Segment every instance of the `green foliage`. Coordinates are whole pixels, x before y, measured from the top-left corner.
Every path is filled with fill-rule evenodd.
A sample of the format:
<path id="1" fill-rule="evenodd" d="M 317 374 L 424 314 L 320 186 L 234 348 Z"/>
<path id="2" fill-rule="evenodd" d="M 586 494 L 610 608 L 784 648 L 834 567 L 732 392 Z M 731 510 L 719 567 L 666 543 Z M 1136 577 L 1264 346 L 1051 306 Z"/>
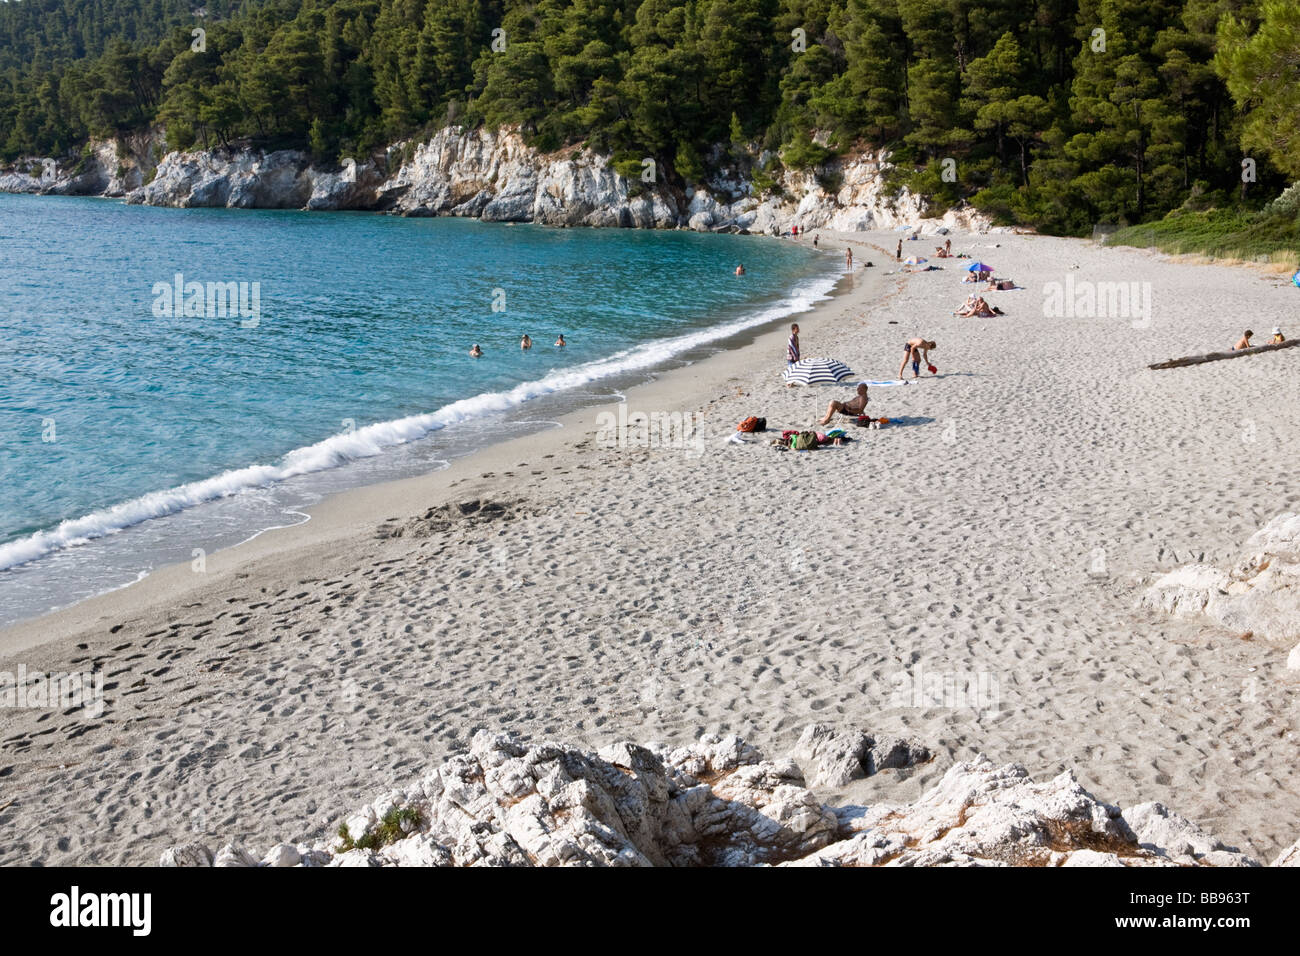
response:
<path id="1" fill-rule="evenodd" d="M 400 840 L 423 824 L 423 820 L 419 812 L 413 808 L 391 808 L 383 818 L 372 827 L 359 839 L 354 839 L 350 833 L 346 824 L 340 824 L 337 833 L 341 841 L 339 849 L 340 853 L 356 849 L 365 849 L 373 851 Z"/>
<path id="2" fill-rule="evenodd" d="M 1118 230 L 1108 238 L 1108 244 L 1154 247 L 1173 254 L 1198 253 L 1220 257 L 1258 261 L 1285 261 L 1294 265 L 1296 250 L 1300 250 L 1300 220 L 1294 214 L 1265 211 L 1254 212 L 1237 208 L 1194 212 L 1176 211 L 1159 221 Z"/>
<path id="3" fill-rule="evenodd" d="M 801 131 L 796 134 L 794 138 L 781 152 L 781 159 L 787 167 L 794 169 L 806 169 L 823 164 L 833 155 L 832 151 L 815 142 L 807 132 Z"/>
<path id="4" fill-rule="evenodd" d="M 1291 177 L 1300 176 L 1300 6 L 1292 0 L 1263 0 L 1259 29 L 1252 35 L 1247 21 L 1225 16 L 1218 29 L 1219 48 L 1214 63 L 1242 113 L 1241 144 L 1248 149 L 1259 149 L 1284 173 Z"/>
<path id="5" fill-rule="evenodd" d="M 363 156 L 398 140 L 418 138 L 446 124 L 518 127 L 529 142 L 544 151 L 583 142 L 616 156 L 615 169 L 637 184 L 645 156 L 675 185 L 707 179 L 709 161 L 746 168 L 753 142 L 796 170 L 818 168 L 834 188 L 826 160 L 862 148 L 889 148 L 899 166 L 890 179 L 942 205 L 966 199 L 1003 221 L 1086 235 L 1095 223 L 1134 224 L 1158 221 L 1168 212 L 1260 202 L 1300 175 L 1300 7 L 1291 0 L 625 0 L 205 0 L 202 19 L 182 0 L 23 0 L 0 4 L 0 159 L 70 153 L 92 136 L 110 137 L 162 123 L 170 148 L 204 148 L 241 141 L 307 148 L 322 157 Z M 776 167 L 752 171 L 757 193 L 777 190 Z M 1241 185 L 1243 149 L 1258 160 L 1257 182 Z M 206 50 L 192 50 L 190 30 L 206 29 Z M 945 159 L 955 162 L 956 182 L 942 175 Z"/>

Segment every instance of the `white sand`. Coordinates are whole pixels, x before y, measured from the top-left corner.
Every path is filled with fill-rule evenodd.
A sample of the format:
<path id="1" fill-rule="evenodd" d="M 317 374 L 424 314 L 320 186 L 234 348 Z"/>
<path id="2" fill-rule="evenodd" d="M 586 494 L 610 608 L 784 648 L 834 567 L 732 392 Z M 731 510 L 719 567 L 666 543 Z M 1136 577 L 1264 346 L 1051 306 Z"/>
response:
<path id="1" fill-rule="evenodd" d="M 1071 767 L 1091 791 L 1124 804 L 1156 799 L 1266 859 L 1300 835 L 1300 765 L 1296 760 L 1296 675 L 1282 665 L 1288 649 L 1135 610 L 1144 579 L 1200 555 L 1223 560 L 1275 512 L 1296 508 L 1294 441 L 1300 434 L 1300 349 L 1154 373 L 1147 363 L 1230 345 L 1246 326 L 1300 335 L 1300 291 L 1250 270 L 1170 262 L 1148 253 L 1032 236 L 954 236 L 954 248 L 989 261 L 1028 290 L 987 294 L 1008 316 L 965 320 L 948 315 L 972 287 L 960 284 L 961 262 L 917 276 L 885 276 L 897 234 L 852 237 L 877 266 L 816 312 L 800 316 L 805 356 L 834 355 L 870 379 L 893 377 L 907 336 L 936 338 L 940 377 L 872 393 L 871 412 L 903 420 L 878 432 L 852 428 L 854 445 L 804 454 L 723 443 L 737 421 L 757 413 L 775 427 L 809 424 L 842 389 L 782 388 L 784 330 L 632 391 L 631 410 L 703 412 L 704 450 L 597 448 L 594 409 L 571 417 L 563 430 L 503 444 L 433 476 L 342 494 L 313 510 L 313 520 L 208 558 L 207 574 L 168 568 L 137 585 L 0 634 L 0 670 L 106 668 L 108 712 L 99 721 L 47 711 L 0 711 L 0 863 L 153 862 L 164 846 L 207 835 L 243 836 L 253 845 L 320 832 L 330 819 L 489 727 L 600 745 L 617 738 L 685 742 L 705 731 L 739 732 L 779 755 L 811 719 L 912 735 L 941 756 L 887 797 L 911 799 L 954 761 L 978 753 L 1021 762 L 1040 779 Z M 1151 282 L 1154 309 L 1149 329 L 1118 317 L 1044 318 L 1044 285 L 1068 277 Z M 906 672 L 983 676 L 995 706 L 934 706 L 897 693 Z M 478 497 L 509 506 L 494 520 L 426 521 L 429 509 Z M 934 242 L 915 242 L 904 254 L 927 254 Z"/>

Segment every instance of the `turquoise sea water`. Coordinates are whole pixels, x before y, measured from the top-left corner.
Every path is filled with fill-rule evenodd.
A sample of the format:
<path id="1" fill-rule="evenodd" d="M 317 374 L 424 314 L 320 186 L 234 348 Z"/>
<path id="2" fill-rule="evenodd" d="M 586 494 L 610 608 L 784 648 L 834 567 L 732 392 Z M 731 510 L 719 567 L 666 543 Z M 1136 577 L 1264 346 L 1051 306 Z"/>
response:
<path id="1" fill-rule="evenodd" d="M 158 209 L 98 200 L 0 195 L 0 623 L 7 623 L 135 580 L 150 569 L 245 539 L 263 529 L 303 520 L 297 509 L 341 488 L 441 467 L 450 458 L 543 423 L 579 403 L 603 400 L 662 366 L 695 359 L 731 336 L 806 309 L 833 286 L 839 258 L 773 239 L 627 230 L 552 229 L 452 219 L 404 219 L 368 214 Z M 220 314 L 221 295 L 208 302 L 207 283 L 244 283 L 244 311 Z M 182 309 L 170 309 L 179 273 Z M 523 332 L 536 343 L 528 353 L 518 347 Z M 466 355 L 475 342 L 486 352 L 478 361 Z M 748 269 L 743 280 L 731 275 L 740 260 Z"/>

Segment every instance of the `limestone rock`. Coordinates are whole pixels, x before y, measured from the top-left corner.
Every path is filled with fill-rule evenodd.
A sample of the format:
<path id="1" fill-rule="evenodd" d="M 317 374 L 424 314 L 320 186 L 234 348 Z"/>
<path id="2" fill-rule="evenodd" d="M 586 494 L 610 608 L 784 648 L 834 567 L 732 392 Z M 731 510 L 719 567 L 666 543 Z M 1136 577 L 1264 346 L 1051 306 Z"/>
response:
<path id="1" fill-rule="evenodd" d="M 196 842 L 168 848 L 161 856 L 160 865 L 164 867 L 209 867 L 213 865 L 214 857 L 210 849 L 202 844 Z"/>
<path id="2" fill-rule="evenodd" d="M 279 844 L 271 849 L 261 861 L 261 865 L 269 867 L 293 867 L 299 865 L 302 861 L 302 855 L 298 848 L 291 844 Z"/>
<path id="3" fill-rule="evenodd" d="M 1167 613 L 1182 615 L 1203 615 L 1224 627 L 1240 633 L 1248 632 L 1265 639 L 1287 641 L 1300 637 L 1300 514 L 1286 513 L 1276 516 L 1246 542 L 1245 553 L 1230 570 L 1199 564 L 1185 566 L 1160 577 L 1141 598 L 1145 606 Z"/>
<path id="4" fill-rule="evenodd" d="M 756 195 L 752 176 L 773 158 L 764 152 L 737 167 L 729 145 L 715 147 L 710 158 L 715 170 L 704 183 L 689 184 L 684 194 L 653 178 L 625 179 L 612 168 L 612 157 L 580 146 L 545 154 L 527 145 L 517 128 L 493 130 L 448 126 L 421 143 L 395 142 L 382 154 L 325 165 L 298 150 L 266 151 L 243 145 L 161 155 L 164 140 L 160 129 L 92 143 L 83 155 L 62 161 L 28 156 L 0 172 L 0 191 L 125 197 L 128 203 L 183 207 L 371 209 L 412 216 L 470 216 L 486 220 L 566 226 L 664 228 L 784 234 L 797 224 L 801 229 L 954 228 L 988 231 L 988 221 L 966 206 L 947 211 L 941 220 L 925 218 L 924 201 L 905 190 L 894 196 L 884 182 L 890 164 L 885 150 L 835 158 L 815 170 L 782 170 L 775 195 Z"/>
<path id="5" fill-rule="evenodd" d="M 882 737 L 878 739 L 862 732 L 842 732 L 823 724 L 814 724 L 805 728 L 792 754 L 793 759 L 803 768 L 810 785 L 817 787 L 840 788 L 855 780 L 864 778 L 886 769 L 901 769 L 931 760 L 931 754 L 926 748 L 898 737 Z"/>
<path id="6" fill-rule="evenodd" d="M 1226 846 L 1215 837 L 1158 802 L 1152 802 L 1139 805 L 1123 812 L 1121 819 L 1140 846 L 1158 855 L 1182 862 L 1205 859 L 1215 865 L 1259 865 L 1239 852 L 1238 848 Z"/>
<path id="7" fill-rule="evenodd" d="M 267 853 L 264 865 L 342 866 L 883 866 L 1091 866 L 1256 865 L 1251 860 L 1157 803 L 1127 811 L 1099 802 L 1067 773 L 1036 784 L 1019 764 L 996 765 L 985 756 L 955 765 L 914 804 L 832 808 L 817 801 L 795 759 L 769 760 L 739 737 L 705 735 L 696 744 L 671 750 L 623 742 L 592 752 L 557 743 L 527 743 L 513 735 L 479 732 L 465 752 L 452 756 L 404 788 L 390 791 L 346 818 L 376 836 L 365 846 L 344 850 L 282 844 Z M 800 739 L 821 772 L 848 771 L 851 756 L 860 772 L 903 764 L 928 751 L 909 743 L 814 725 Z M 189 843 L 162 854 L 166 865 L 206 865 L 213 858 L 204 847 Z M 217 854 L 216 865 L 255 865 L 244 849 L 227 843 Z M 396 809 L 407 823 L 400 834 L 373 825 Z M 1300 847 L 1292 847 L 1277 860 L 1279 866 L 1300 862 Z"/>
<path id="8" fill-rule="evenodd" d="M 257 859 L 241 846 L 231 843 L 227 843 L 218 850 L 213 865 L 217 867 L 252 867 L 257 866 Z"/>
<path id="9" fill-rule="evenodd" d="M 1282 851 L 1274 860 L 1271 865 L 1275 867 L 1300 867 L 1300 840 L 1297 841 Z"/>

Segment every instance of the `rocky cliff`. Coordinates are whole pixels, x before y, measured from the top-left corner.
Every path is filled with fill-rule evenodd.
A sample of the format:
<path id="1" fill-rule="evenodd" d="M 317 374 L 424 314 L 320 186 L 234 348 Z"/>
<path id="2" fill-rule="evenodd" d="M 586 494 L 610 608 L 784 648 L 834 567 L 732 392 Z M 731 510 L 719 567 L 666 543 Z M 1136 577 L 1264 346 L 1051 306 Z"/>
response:
<path id="1" fill-rule="evenodd" d="M 883 152 L 836 159 L 812 172 L 786 170 L 761 196 L 747 173 L 734 165 L 683 191 L 649 177 L 629 180 L 615 171 L 608 156 L 578 146 L 546 154 L 528 146 L 518 132 L 447 127 L 424 143 L 397 143 L 382 157 L 335 166 L 316 165 L 305 153 L 288 150 L 267 152 L 250 148 L 168 153 L 154 164 L 161 140 L 157 132 L 122 143 L 97 143 L 77 163 L 28 158 L 0 177 L 0 191 L 125 197 L 129 203 L 182 207 L 278 208 L 375 210 L 415 216 L 469 216 L 491 221 L 530 222 L 559 226 L 607 226 L 781 233 L 792 227 L 854 231 L 918 224 L 924 214 L 924 204 L 906 191 L 891 198 L 883 185 L 888 156 Z M 985 229 L 987 222 L 967 209 L 947 214 L 946 224 Z"/>
<path id="2" fill-rule="evenodd" d="M 121 198 L 140 188 L 152 173 L 161 154 L 163 140 L 160 132 L 150 131 L 126 136 L 119 140 L 95 141 L 89 144 L 79 157 L 61 160 L 28 157 L 21 159 L 8 169 L 0 169 L 0 192 Z"/>
<path id="3" fill-rule="evenodd" d="M 169 847 L 160 858 L 165 866 L 773 866 L 1257 866 L 1255 861 L 1156 802 L 1125 809 L 1099 802 L 1067 773 L 1037 784 L 1019 764 L 997 765 L 985 757 L 953 764 L 938 783 L 914 803 L 834 807 L 820 801 L 811 787 L 839 788 L 851 780 L 902 773 L 933 759 L 927 749 L 908 741 L 812 724 L 787 758 L 771 760 L 737 737 L 704 736 L 696 745 L 675 749 L 619 743 L 593 753 L 557 743 L 526 744 L 514 736 L 478 733 L 468 749 L 342 818 L 336 838 L 313 844 L 279 843 L 259 859 L 237 843 L 224 844 L 215 854 L 199 842 Z M 1300 865 L 1299 843 L 1283 852 L 1274 865 Z"/>

